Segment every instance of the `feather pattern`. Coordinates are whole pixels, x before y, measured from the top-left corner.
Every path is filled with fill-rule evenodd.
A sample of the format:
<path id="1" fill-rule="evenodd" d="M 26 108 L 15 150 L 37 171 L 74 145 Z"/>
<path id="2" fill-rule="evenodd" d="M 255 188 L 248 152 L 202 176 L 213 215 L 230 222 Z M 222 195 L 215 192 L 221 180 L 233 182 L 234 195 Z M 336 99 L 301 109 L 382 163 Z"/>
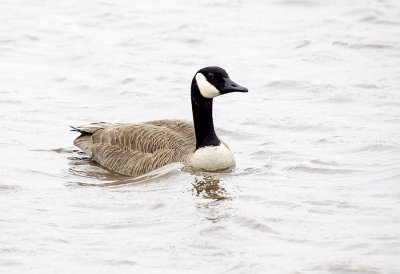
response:
<path id="1" fill-rule="evenodd" d="M 158 120 L 135 124 L 121 124 L 95 123 L 75 128 L 72 129 L 81 133 L 81 136 L 75 139 L 74 144 L 101 165 L 109 169 L 125 175 L 134 176 L 139 176 L 168 164 L 175 162 L 181 162 L 186 163 L 194 152 L 196 148 L 196 141 L 193 123 L 180 120 Z"/>
<path id="2" fill-rule="evenodd" d="M 214 128 L 212 110 L 214 97 L 233 92 L 248 92 L 247 88 L 242 87 L 231 80 L 225 70 L 219 67 L 205 67 L 197 72 L 191 82 L 191 100 L 193 119 L 193 123 L 177 120 L 160 120 L 134 124 L 113 124 L 102 122 L 79 127 L 72 127 L 72 130 L 82 134 L 73 143 L 101 165 L 109 169 L 125 175 L 139 176 L 168 164 L 176 162 L 181 162 L 195 169 L 210 171 L 224 170 L 235 166 L 234 156 L 227 146 L 217 137 Z"/>

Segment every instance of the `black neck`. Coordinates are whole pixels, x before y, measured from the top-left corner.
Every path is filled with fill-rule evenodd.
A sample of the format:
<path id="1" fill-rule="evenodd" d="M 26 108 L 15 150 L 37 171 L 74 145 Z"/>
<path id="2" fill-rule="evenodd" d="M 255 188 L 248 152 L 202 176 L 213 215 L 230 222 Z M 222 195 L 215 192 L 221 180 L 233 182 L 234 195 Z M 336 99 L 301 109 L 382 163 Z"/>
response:
<path id="1" fill-rule="evenodd" d="M 220 145 L 220 141 L 215 133 L 213 122 L 212 111 L 213 99 L 206 98 L 201 95 L 195 79 L 193 79 L 191 89 L 191 97 L 192 107 L 194 126 L 196 137 L 196 149 L 207 146 L 216 146 Z"/>

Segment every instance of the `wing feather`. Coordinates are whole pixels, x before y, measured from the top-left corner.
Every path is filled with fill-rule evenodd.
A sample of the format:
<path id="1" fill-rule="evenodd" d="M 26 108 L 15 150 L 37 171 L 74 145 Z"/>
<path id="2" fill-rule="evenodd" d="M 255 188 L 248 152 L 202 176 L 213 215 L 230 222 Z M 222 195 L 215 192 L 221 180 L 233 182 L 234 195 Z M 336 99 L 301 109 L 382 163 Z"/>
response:
<path id="1" fill-rule="evenodd" d="M 125 175 L 138 176 L 149 172 L 170 163 L 177 162 L 185 162 L 195 149 L 195 137 L 193 124 L 184 121 L 176 120 L 160 120 L 143 123 L 135 124 L 113 124 L 101 123 L 75 128 L 83 134 L 75 140 L 74 144 L 79 147 L 101 165 L 109 169 Z"/>

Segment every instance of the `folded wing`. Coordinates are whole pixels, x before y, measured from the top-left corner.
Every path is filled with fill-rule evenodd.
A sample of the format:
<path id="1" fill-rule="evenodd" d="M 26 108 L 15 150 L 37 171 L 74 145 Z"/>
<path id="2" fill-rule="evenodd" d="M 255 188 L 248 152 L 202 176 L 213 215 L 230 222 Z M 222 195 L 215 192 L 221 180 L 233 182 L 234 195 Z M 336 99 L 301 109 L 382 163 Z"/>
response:
<path id="1" fill-rule="evenodd" d="M 196 142 L 193 124 L 185 121 L 177 120 L 161 120 L 135 124 L 120 124 L 98 123 L 88 125 L 75 128 L 72 129 L 82 134 L 73 143 L 80 148 L 88 155 L 101 165 L 109 169 L 125 175 L 134 176 L 139 176 L 168 164 L 175 162 L 185 162 L 195 150 Z"/>

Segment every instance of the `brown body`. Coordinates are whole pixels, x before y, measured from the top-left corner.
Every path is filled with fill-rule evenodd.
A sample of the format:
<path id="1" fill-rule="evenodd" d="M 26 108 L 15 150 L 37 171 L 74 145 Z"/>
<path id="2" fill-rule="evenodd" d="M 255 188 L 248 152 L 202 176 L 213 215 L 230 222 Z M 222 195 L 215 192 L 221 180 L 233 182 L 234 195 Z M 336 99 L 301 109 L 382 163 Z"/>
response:
<path id="1" fill-rule="evenodd" d="M 134 176 L 140 176 L 170 163 L 179 162 L 186 163 L 193 154 L 196 148 L 196 141 L 194 127 L 192 123 L 180 120 L 160 120 L 134 124 L 119 124 L 97 123 L 76 128 L 74 129 L 82 133 L 73 143 L 101 165 L 109 169 L 125 175 Z"/>

